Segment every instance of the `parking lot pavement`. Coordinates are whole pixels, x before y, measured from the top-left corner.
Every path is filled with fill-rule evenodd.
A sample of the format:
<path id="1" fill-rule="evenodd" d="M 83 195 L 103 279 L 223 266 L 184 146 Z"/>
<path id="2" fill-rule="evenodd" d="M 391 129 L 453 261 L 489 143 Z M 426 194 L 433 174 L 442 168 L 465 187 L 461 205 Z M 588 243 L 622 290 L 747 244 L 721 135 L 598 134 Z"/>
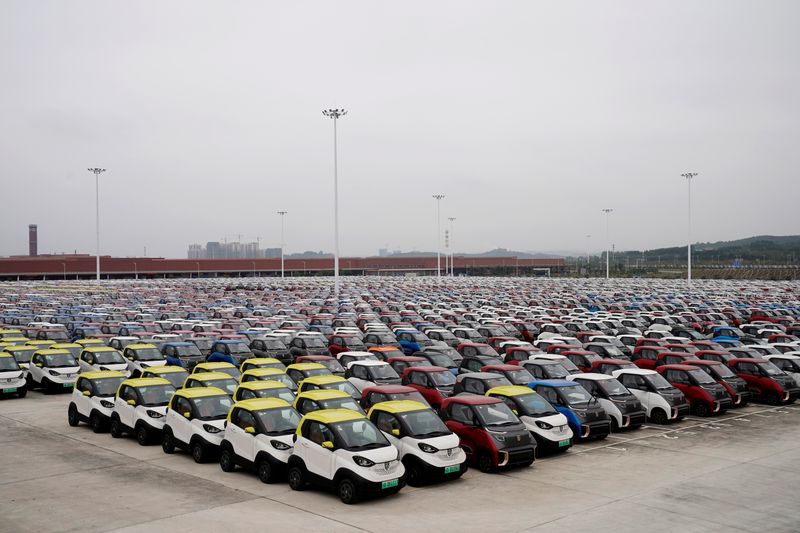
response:
<path id="1" fill-rule="evenodd" d="M 540 459 L 531 468 L 486 475 L 471 469 L 460 481 L 423 488 L 406 488 L 395 497 L 345 507 L 334 495 L 317 491 L 293 492 L 283 483 L 264 485 L 250 472 L 223 473 L 216 464 L 196 465 L 187 454 L 163 455 L 159 446 L 141 447 L 132 438 L 113 439 L 107 434 L 94 434 L 84 425 L 73 429 L 66 424 L 67 395 L 46 396 L 32 392 L 26 399 L 0 401 L 0 531 L 189 531 L 208 530 L 247 531 L 285 528 L 328 531 L 382 531 L 400 528 L 416 530 L 605 531 L 798 531 L 800 508 L 795 503 L 800 465 L 800 407 L 749 406 L 712 419 L 690 418 L 674 426 L 646 426 L 639 430 L 613 435 L 604 441 L 578 445 L 562 456 Z"/>

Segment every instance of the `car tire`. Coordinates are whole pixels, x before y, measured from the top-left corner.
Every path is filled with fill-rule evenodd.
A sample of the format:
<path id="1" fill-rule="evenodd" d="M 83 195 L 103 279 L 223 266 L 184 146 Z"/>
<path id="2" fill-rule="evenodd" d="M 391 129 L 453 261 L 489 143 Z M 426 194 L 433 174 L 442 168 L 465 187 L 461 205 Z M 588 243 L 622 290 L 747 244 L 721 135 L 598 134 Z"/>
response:
<path id="1" fill-rule="evenodd" d="M 17 392 L 17 396 L 20 398 L 25 398 L 27 394 L 28 389 L 26 385 L 25 387 L 20 388 Z"/>
<path id="2" fill-rule="evenodd" d="M 298 465 L 294 465 L 289 468 L 287 476 L 288 480 L 288 484 L 291 489 L 295 491 L 301 491 L 305 489 L 306 485 L 304 468 Z"/>
<path id="3" fill-rule="evenodd" d="M 703 402 L 697 402 L 694 407 L 694 414 L 699 417 L 705 417 L 710 416 L 710 410 L 708 406 Z"/>
<path id="4" fill-rule="evenodd" d="M 50 381 L 46 378 L 42 378 L 42 380 L 40 384 L 42 391 L 45 394 L 51 394 L 53 391 Z"/>
<path id="5" fill-rule="evenodd" d="M 226 447 L 222 447 L 219 459 L 220 467 L 224 472 L 233 472 L 236 468 L 236 464 L 234 459 L 232 450 Z"/>
<path id="6" fill-rule="evenodd" d="M 97 413 L 91 413 L 89 420 L 89 424 L 94 433 L 99 433 L 103 432 L 104 426 L 103 421 Z"/>
<path id="7" fill-rule="evenodd" d="M 768 405 L 777 406 L 775 405 L 780 405 L 780 398 L 778 394 L 774 392 L 770 392 L 765 395 L 765 401 Z"/>
<path id="8" fill-rule="evenodd" d="M 165 428 L 162 433 L 161 446 L 164 453 L 169 454 L 173 454 L 175 450 L 175 443 L 171 431 Z"/>
<path id="9" fill-rule="evenodd" d="M 140 425 L 136 430 L 136 437 L 137 441 L 141 446 L 145 446 L 149 444 L 150 440 L 150 433 L 144 425 Z"/>
<path id="10" fill-rule="evenodd" d="M 495 468 L 491 458 L 488 454 L 481 454 L 478 458 L 478 463 L 477 465 L 479 470 L 484 473 L 492 473 Z"/>
<path id="11" fill-rule="evenodd" d="M 258 477 L 261 482 L 266 484 L 271 483 L 275 480 L 275 475 L 274 470 L 271 463 L 267 459 L 262 459 L 256 463 L 256 469 Z"/>
<path id="12" fill-rule="evenodd" d="M 109 430 L 112 438 L 122 438 L 123 434 L 121 423 L 118 418 L 112 417 Z"/>
<path id="13" fill-rule="evenodd" d="M 620 431 L 620 427 L 615 417 L 611 416 L 611 432 L 613 433 L 617 433 Z"/>
<path id="14" fill-rule="evenodd" d="M 668 417 L 666 412 L 662 409 L 657 408 L 652 410 L 650 418 L 651 422 L 661 425 L 668 423 Z"/>
<path id="15" fill-rule="evenodd" d="M 199 464 L 205 463 L 208 457 L 208 452 L 206 447 L 199 441 L 194 443 L 191 447 L 191 454 L 194 461 Z"/>
<path id="16" fill-rule="evenodd" d="M 68 424 L 72 427 L 77 427 L 80 423 L 78 412 L 76 406 L 71 402 L 68 408 Z"/>
<path id="17" fill-rule="evenodd" d="M 406 474 L 406 480 L 408 485 L 414 487 L 421 486 L 424 482 L 422 473 L 420 468 L 416 461 L 409 460 L 404 463 Z"/>
<path id="18" fill-rule="evenodd" d="M 344 477 L 339 481 L 337 488 L 337 493 L 341 502 L 347 505 L 351 505 L 358 502 L 358 495 L 356 486 L 351 479 Z"/>
<path id="19" fill-rule="evenodd" d="M 29 389 L 34 389 L 36 386 L 36 384 L 32 377 L 30 373 L 25 377 L 28 390 Z"/>

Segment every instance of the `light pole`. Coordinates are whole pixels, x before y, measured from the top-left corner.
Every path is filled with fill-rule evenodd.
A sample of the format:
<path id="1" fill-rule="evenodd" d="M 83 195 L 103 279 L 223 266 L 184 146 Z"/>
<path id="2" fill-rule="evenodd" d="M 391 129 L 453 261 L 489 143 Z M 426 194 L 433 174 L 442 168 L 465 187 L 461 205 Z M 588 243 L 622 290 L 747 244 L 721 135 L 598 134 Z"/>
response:
<path id="1" fill-rule="evenodd" d="M 436 201 L 437 209 L 436 207 L 437 229 L 437 278 L 441 278 L 441 244 L 440 211 L 440 202 L 446 196 L 442 194 L 434 194 L 433 197 Z"/>
<path id="2" fill-rule="evenodd" d="M 63 280 L 66 280 L 66 263 L 64 262 L 62 262 L 63 270 Z"/>
<path id="3" fill-rule="evenodd" d="M 200 263 L 196 261 L 195 262 L 197 269 L 197 278 L 201 277 L 200 276 Z"/>
<path id="4" fill-rule="evenodd" d="M 251 261 L 251 262 L 253 269 L 252 271 L 254 279 L 256 276 L 256 265 L 255 261 Z"/>
<path id="5" fill-rule="evenodd" d="M 688 190 L 688 208 L 687 253 L 687 284 L 691 288 L 692 280 L 691 245 L 692 234 L 691 233 L 691 225 L 692 221 L 691 216 L 691 187 L 692 179 L 698 175 L 696 172 L 687 172 L 680 175 L 687 180 Z"/>
<path id="6" fill-rule="evenodd" d="M 284 279 L 284 222 L 285 216 L 289 211 L 279 211 L 277 212 L 281 217 L 281 240 L 280 244 L 281 252 L 281 278 Z"/>
<path id="7" fill-rule="evenodd" d="M 335 296 L 337 300 L 337 307 L 340 293 L 339 266 L 339 240 L 338 217 L 338 157 L 337 134 L 337 125 L 338 119 L 347 114 L 347 111 L 343 109 L 328 109 L 321 112 L 326 116 L 333 120 L 334 158 L 334 236 L 335 240 L 334 247 L 334 266 Z"/>
<path id="8" fill-rule="evenodd" d="M 587 244 L 587 265 L 589 264 L 590 260 L 589 244 L 591 236 L 591 235 L 586 234 Z"/>
<path id="9" fill-rule="evenodd" d="M 454 256 L 453 233 L 453 223 L 456 219 L 456 217 L 447 217 L 450 224 L 450 232 L 449 236 L 450 242 L 450 273 L 451 277 L 454 277 Z"/>
<path id="10" fill-rule="evenodd" d="M 105 169 L 95 167 L 86 169 L 95 175 L 96 181 L 96 280 L 100 281 L 100 227 L 99 204 L 99 175 L 107 170 Z"/>
<path id="11" fill-rule="evenodd" d="M 136 280 L 138 280 L 138 267 L 136 262 L 133 262 L 135 277 Z"/>
<path id="12" fill-rule="evenodd" d="M 609 252 L 609 222 L 610 214 L 614 210 L 611 208 L 605 208 L 601 210 L 606 214 L 606 279 L 609 279 L 610 275 L 609 276 L 610 271 Z"/>

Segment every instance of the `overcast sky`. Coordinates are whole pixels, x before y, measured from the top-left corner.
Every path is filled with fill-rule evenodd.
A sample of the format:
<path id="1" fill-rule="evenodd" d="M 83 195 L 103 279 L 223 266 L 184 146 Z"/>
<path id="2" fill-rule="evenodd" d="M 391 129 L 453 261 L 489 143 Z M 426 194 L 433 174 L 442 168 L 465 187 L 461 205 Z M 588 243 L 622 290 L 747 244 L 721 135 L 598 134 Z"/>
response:
<path id="1" fill-rule="evenodd" d="M 94 252 L 95 182 L 87 167 L 108 168 L 101 180 L 102 251 L 112 254 L 184 257 L 188 243 L 261 237 L 262 246 L 279 246 L 279 210 L 286 209 L 286 252 L 333 249 L 332 123 L 320 113 L 324 107 L 345 107 L 350 113 L 339 122 L 341 253 L 376 254 L 378 248 L 435 250 L 435 193 L 442 193 L 442 220 L 455 216 L 454 249 L 471 253 L 498 247 L 529 251 L 602 249 L 605 241 L 604 207 L 612 207 L 611 240 L 621 250 L 684 244 L 687 236 L 687 187 L 680 173 L 694 170 L 694 235 L 697 241 L 717 241 L 763 234 L 800 234 L 800 33 L 797 28 L 799 1 L 460 1 L 383 2 L 57 1 L 4 0 L 0 5 L 0 173 L 2 184 L 0 254 L 27 254 L 27 224 L 39 224 L 40 252 Z"/>

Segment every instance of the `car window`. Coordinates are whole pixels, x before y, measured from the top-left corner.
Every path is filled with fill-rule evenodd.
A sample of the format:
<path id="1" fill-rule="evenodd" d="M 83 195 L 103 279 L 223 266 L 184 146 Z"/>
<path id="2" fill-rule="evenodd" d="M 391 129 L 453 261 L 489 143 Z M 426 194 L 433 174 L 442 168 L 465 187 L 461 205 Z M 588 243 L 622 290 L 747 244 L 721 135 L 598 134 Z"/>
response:
<path id="1" fill-rule="evenodd" d="M 173 405 L 173 409 L 182 416 L 187 412 L 192 413 L 192 407 L 190 402 L 184 397 L 180 396 L 176 396 Z"/>
<path id="2" fill-rule="evenodd" d="M 554 405 L 558 405 L 562 404 L 559 396 L 555 390 L 550 387 L 540 386 L 536 387 L 536 391 L 542 396 L 550 403 Z"/>
<path id="3" fill-rule="evenodd" d="M 387 433 L 391 433 L 393 429 L 400 430 L 401 428 L 399 421 L 392 415 L 388 413 L 380 411 L 377 415 L 375 419 L 375 423 L 378 428 Z"/>
<path id="4" fill-rule="evenodd" d="M 82 378 L 78 380 L 77 387 L 78 389 L 81 393 L 87 391 L 91 393 L 92 393 L 92 386 L 90 380 L 83 378 Z"/>
<path id="5" fill-rule="evenodd" d="M 371 405 L 385 401 L 388 399 L 386 395 L 382 393 L 371 393 L 368 397 L 368 403 Z"/>
<path id="6" fill-rule="evenodd" d="M 421 386 L 426 387 L 427 385 L 427 377 L 426 373 L 422 372 L 411 372 L 410 379 L 411 383 Z"/>
<path id="7" fill-rule="evenodd" d="M 326 426 L 318 422 L 311 421 L 304 425 L 302 433 L 304 436 L 313 442 L 320 445 L 324 442 L 334 440 L 334 433 Z"/>
<path id="8" fill-rule="evenodd" d="M 626 387 L 630 389 L 647 390 L 646 384 L 641 376 L 629 374 L 621 374 L 620 379 L 621 383 Z"/>
<path id="9" fill-rule="evenodd" d="M 474 424 L 475 416 L 470 406 L 458 403 L 453 403 L 450 408 L 450 417 L 455 421 L 470 425 Z"/>
<path id="10" fill-rule="evenodd" d="M 477 394 L 483 394 L 483 388 L 480 380 L 474 379 L 466 379 L 464 385 L 464 391 Z"/>
<path id="11" fill-rule="evenodd" d="M 249 412 L 243 409 L 238 409 L 232 417 L 232 422 L 240 428 L 245 429 L 251 427 L 255 428 L 255 419 L 253 415 Z"/>

